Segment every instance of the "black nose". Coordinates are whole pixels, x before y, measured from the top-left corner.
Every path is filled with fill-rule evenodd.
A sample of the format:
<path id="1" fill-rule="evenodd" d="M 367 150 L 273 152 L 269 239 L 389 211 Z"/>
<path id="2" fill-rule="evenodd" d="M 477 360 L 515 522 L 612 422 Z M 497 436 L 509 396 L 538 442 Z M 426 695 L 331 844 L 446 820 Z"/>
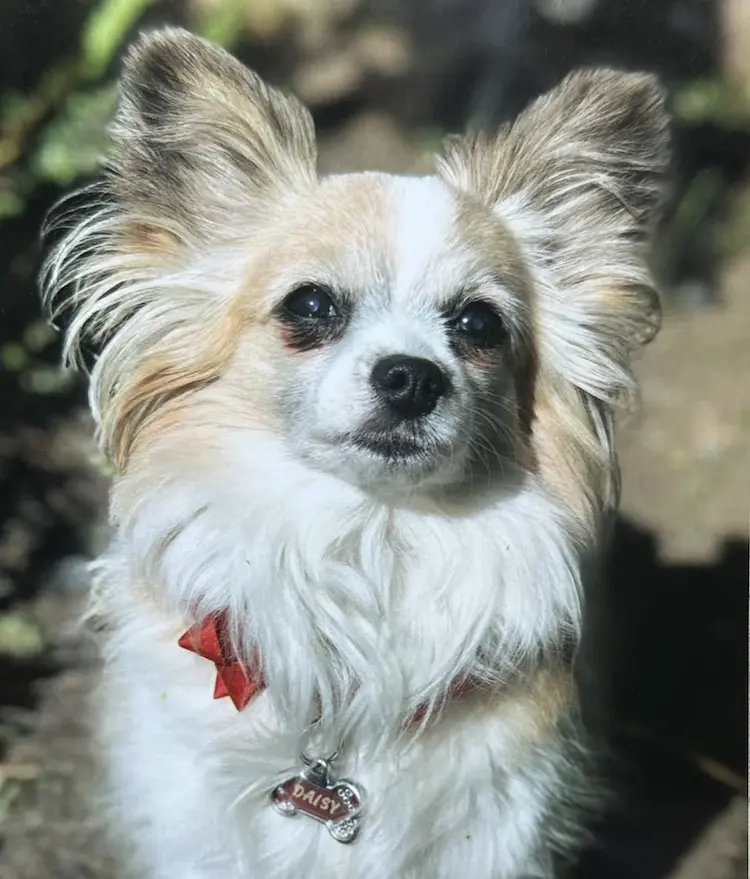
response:
<path id="1" fill-rule="evenodd" d="M 380 360 L 374 367 L 371 374 L 371 384 L 378 396 L 392 411 L 405 418 L 414 418 L 428 414 L 433 411 L 438 401 L 447 392 L 447 379 L 438 365 L 428 359 L 397 355 L 393 355 Z"/>

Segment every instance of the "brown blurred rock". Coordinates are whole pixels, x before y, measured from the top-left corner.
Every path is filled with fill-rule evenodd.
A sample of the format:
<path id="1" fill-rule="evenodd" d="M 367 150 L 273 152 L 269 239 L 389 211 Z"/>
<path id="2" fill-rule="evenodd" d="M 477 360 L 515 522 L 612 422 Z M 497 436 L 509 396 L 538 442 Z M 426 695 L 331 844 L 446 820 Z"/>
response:
<path id="1" fill-rule="evenodd" d="M 723 306 L 707 311 L 667 312 L 662 331 L 641 355 L 635 369 L 642 388 L 642 408 L 623 425 L 620 447 L 623 471 L 623 513 L 657 534 L 664 561 L 703 562 L 711 560 L 727 536 L 747 537 L 747 475 L 750 470 L 750 398 L 746 381 L 750 373 L 750 347 L 747 342 L 750 323 L 750 298 L 747 294 L 750 271 L 750 251 L 727 268 L 722 291 Z"/>
<path id="2" fill-rule="evenodd" d="M 367 170 L 382 171 L 392 173 L 408 173 L 424 171 L 425 160 L 415 143 L 390 115 L 378 112 L 369 112 L 357 116 L 332 138 L 321 140 L 319 165 L 322 173 L 338 173 Z"/>
<path id="3" fill-rule="evenodd" d="M 297 66 L 292 79 L 292 90 L 306 103 L 313 106 L 342 99 L 359 89 L 367 76 L 397 76 L 405 74 L 410 62 L 409 46 L 405 36 L 399 29 L 382 26 L 371 25 L 362 28 L 349 39 L 321 48 L 310 58 Z"/>
<path id="4" fill-rule="evenodd" d="M 245 27 L 256 37 L 263 40 L 271 40 L 278 37 L 285 28 L 292 28 L 299 31 L 306 39 L 314 43 L 318 41 L 321 35 L 325 35 L 336 23 L 349 16 L 359 3 L 359 0 L 253 0 L 246 3 L 242 16 Z M 195 16 L 206 19 L 220 10 L 224 0 L 189 0 L 189 10 Z"/>
<path id="5" fill-rule="evenodd" d="M 724 61 L 725 71 L 728 79 L 740 89 L 750 108 L 750 0 L 723 0 L 723 19 Z"/>
<path id="6" fill-rule="evenodd" d="M 680 861 L 676 869 L 669 875 L 668 879 L 742 879 L 748 875 L 747 868 L 748 848 L 747 841 L 748 819 L 748 805 L 745 797 L 737 797 L 731 801 L 728 807 L 713 821 Z"/>
<path id="7" fill-rule="evenodd" d="M 405 74 L 408 70 L 411 60 L 411 47 L 406 34 L 401 28 L 371 24 L 361 28 L 354 37 L 353 44 L 354 50 L 361 58 L 363 63 L 370 71 L 386 76 L 397 76 Z"/>
<path id="8" fill-rule="evenodd" d="M 360 87 L 366 71 L 362 61 L 350 46 L 331 52 L 302 64 L 294 71 L 292 82 L 292 90 L 305 103 L 312 106 L 339 100 Z"/>

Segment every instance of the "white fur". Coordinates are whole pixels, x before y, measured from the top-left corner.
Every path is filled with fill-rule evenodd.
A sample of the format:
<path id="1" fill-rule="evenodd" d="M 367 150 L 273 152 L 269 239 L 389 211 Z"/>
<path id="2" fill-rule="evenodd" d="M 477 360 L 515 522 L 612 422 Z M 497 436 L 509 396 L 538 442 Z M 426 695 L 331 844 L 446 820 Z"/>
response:
<path id="1" fill-rule="evenodd" d="M 513 660 L 551 639 L 563 619 L 574 629 L 580 620 L 577 566 L 560 511 L 533 485 L 480 511 L 459 517 L 389 510 L 343 482 L 302 468 L 263 439 L 234 438 L 222 451 L 223 464 L 201 476 L 157 486 L 131 519 L 120 522 L 121 542 L 100 570 L 116 603 L 118 634 L 109 649 L 106 716 L 119 815 L 143 824 L 132 832 L 149 877 L 299 877 L 313 864 L 320 874 L 358 877 L 452 877 L 471 864 L 472 877 L 549 876 L 548 853 L 540 843 L 550 795 L 569 771 L 564 740 L 523 741 L 528 729 L 511 699 L 507 706 L 485 696 L 455 704 L 418 734 L 401 732 L 401 722 L 423 701 L 436 698 L 456 675 L 468 672 L 489 678 L 495 689 L 514 686 Z M 269 690 L 238 714 L 228 700 L 212 702 L 213 665 L 175 646 L 187 618 L 148 615 L 128 584 L 146 577 L 161 583 L 176 605 L 198 601 L 205 611 L 228 606 L 266 658 Z M 316 692 L 324 696 L 318 753 L 330 753 L 342 738 L 347 744 L 336 770 L 364 785 L 367 808 L 362 838 L 349 848 L 331 840 L 321 826 L 304 818 L 285 819 L 269 808 L 268 793 L 279 780 L 299 768 L 298 754 L 308 743 L 297 734 L 309 724 Z M 488 645 L 503 662 L 482 669 L 474 659 L 478 645 Z M 249 498 L 235 483 L 238 466 L 254 486 Z M 335 700 L 357 680 L 358 694 L 346 705 Z M 323 644 L 335 644 L 340 662 L 334 666 Z M 154 549 L 171 533 L 179 534 L 162 553 Z"/>

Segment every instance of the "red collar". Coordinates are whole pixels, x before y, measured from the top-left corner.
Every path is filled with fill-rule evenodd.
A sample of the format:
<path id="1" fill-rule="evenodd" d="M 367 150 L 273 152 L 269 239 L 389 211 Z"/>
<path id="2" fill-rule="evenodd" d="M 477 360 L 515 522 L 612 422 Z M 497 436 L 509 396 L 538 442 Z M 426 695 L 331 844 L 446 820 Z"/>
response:
<path id="1" fill-rule="evenodd" d="M 226 611 L 209 617 L 194 626 L 182 635 L 178 642 L 181 647 L 213 662 L 216 666 L 217 676 L 214 691 L 214 700 L 229 696 L 238 711 L 243 710 L 256 694 L 265 689 L 266 684 L 262 674 L 255 670 L 260 668 L 259 656 L 252 663 L 239 659 L 232 649 L 228 632 L 228 617 Z M 476 688 L 476 683 L 470 679 L 462 679 L 455 682 L 450 689 L 450 698 L 461 698 Z M 417 708 L 411 719 L 411 723 L 418 722 L 424 718 L 429 707 L 426 703 Z"/>

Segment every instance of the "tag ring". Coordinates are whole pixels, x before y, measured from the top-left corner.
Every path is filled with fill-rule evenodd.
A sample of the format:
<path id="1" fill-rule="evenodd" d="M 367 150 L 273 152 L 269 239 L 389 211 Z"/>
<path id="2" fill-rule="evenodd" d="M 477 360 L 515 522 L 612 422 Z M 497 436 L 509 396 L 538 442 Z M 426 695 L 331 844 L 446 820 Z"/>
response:
<path id="1" fill-rule="evenodd" d="M 300 756 L 301 761 L 307 766 L 322 766 L 327 770 L 330 764 L 336 760 L 340 752 L 340 748 L 338 748 L 328 756 L 324 758 L 310 758 L 303 750 Z"/>

